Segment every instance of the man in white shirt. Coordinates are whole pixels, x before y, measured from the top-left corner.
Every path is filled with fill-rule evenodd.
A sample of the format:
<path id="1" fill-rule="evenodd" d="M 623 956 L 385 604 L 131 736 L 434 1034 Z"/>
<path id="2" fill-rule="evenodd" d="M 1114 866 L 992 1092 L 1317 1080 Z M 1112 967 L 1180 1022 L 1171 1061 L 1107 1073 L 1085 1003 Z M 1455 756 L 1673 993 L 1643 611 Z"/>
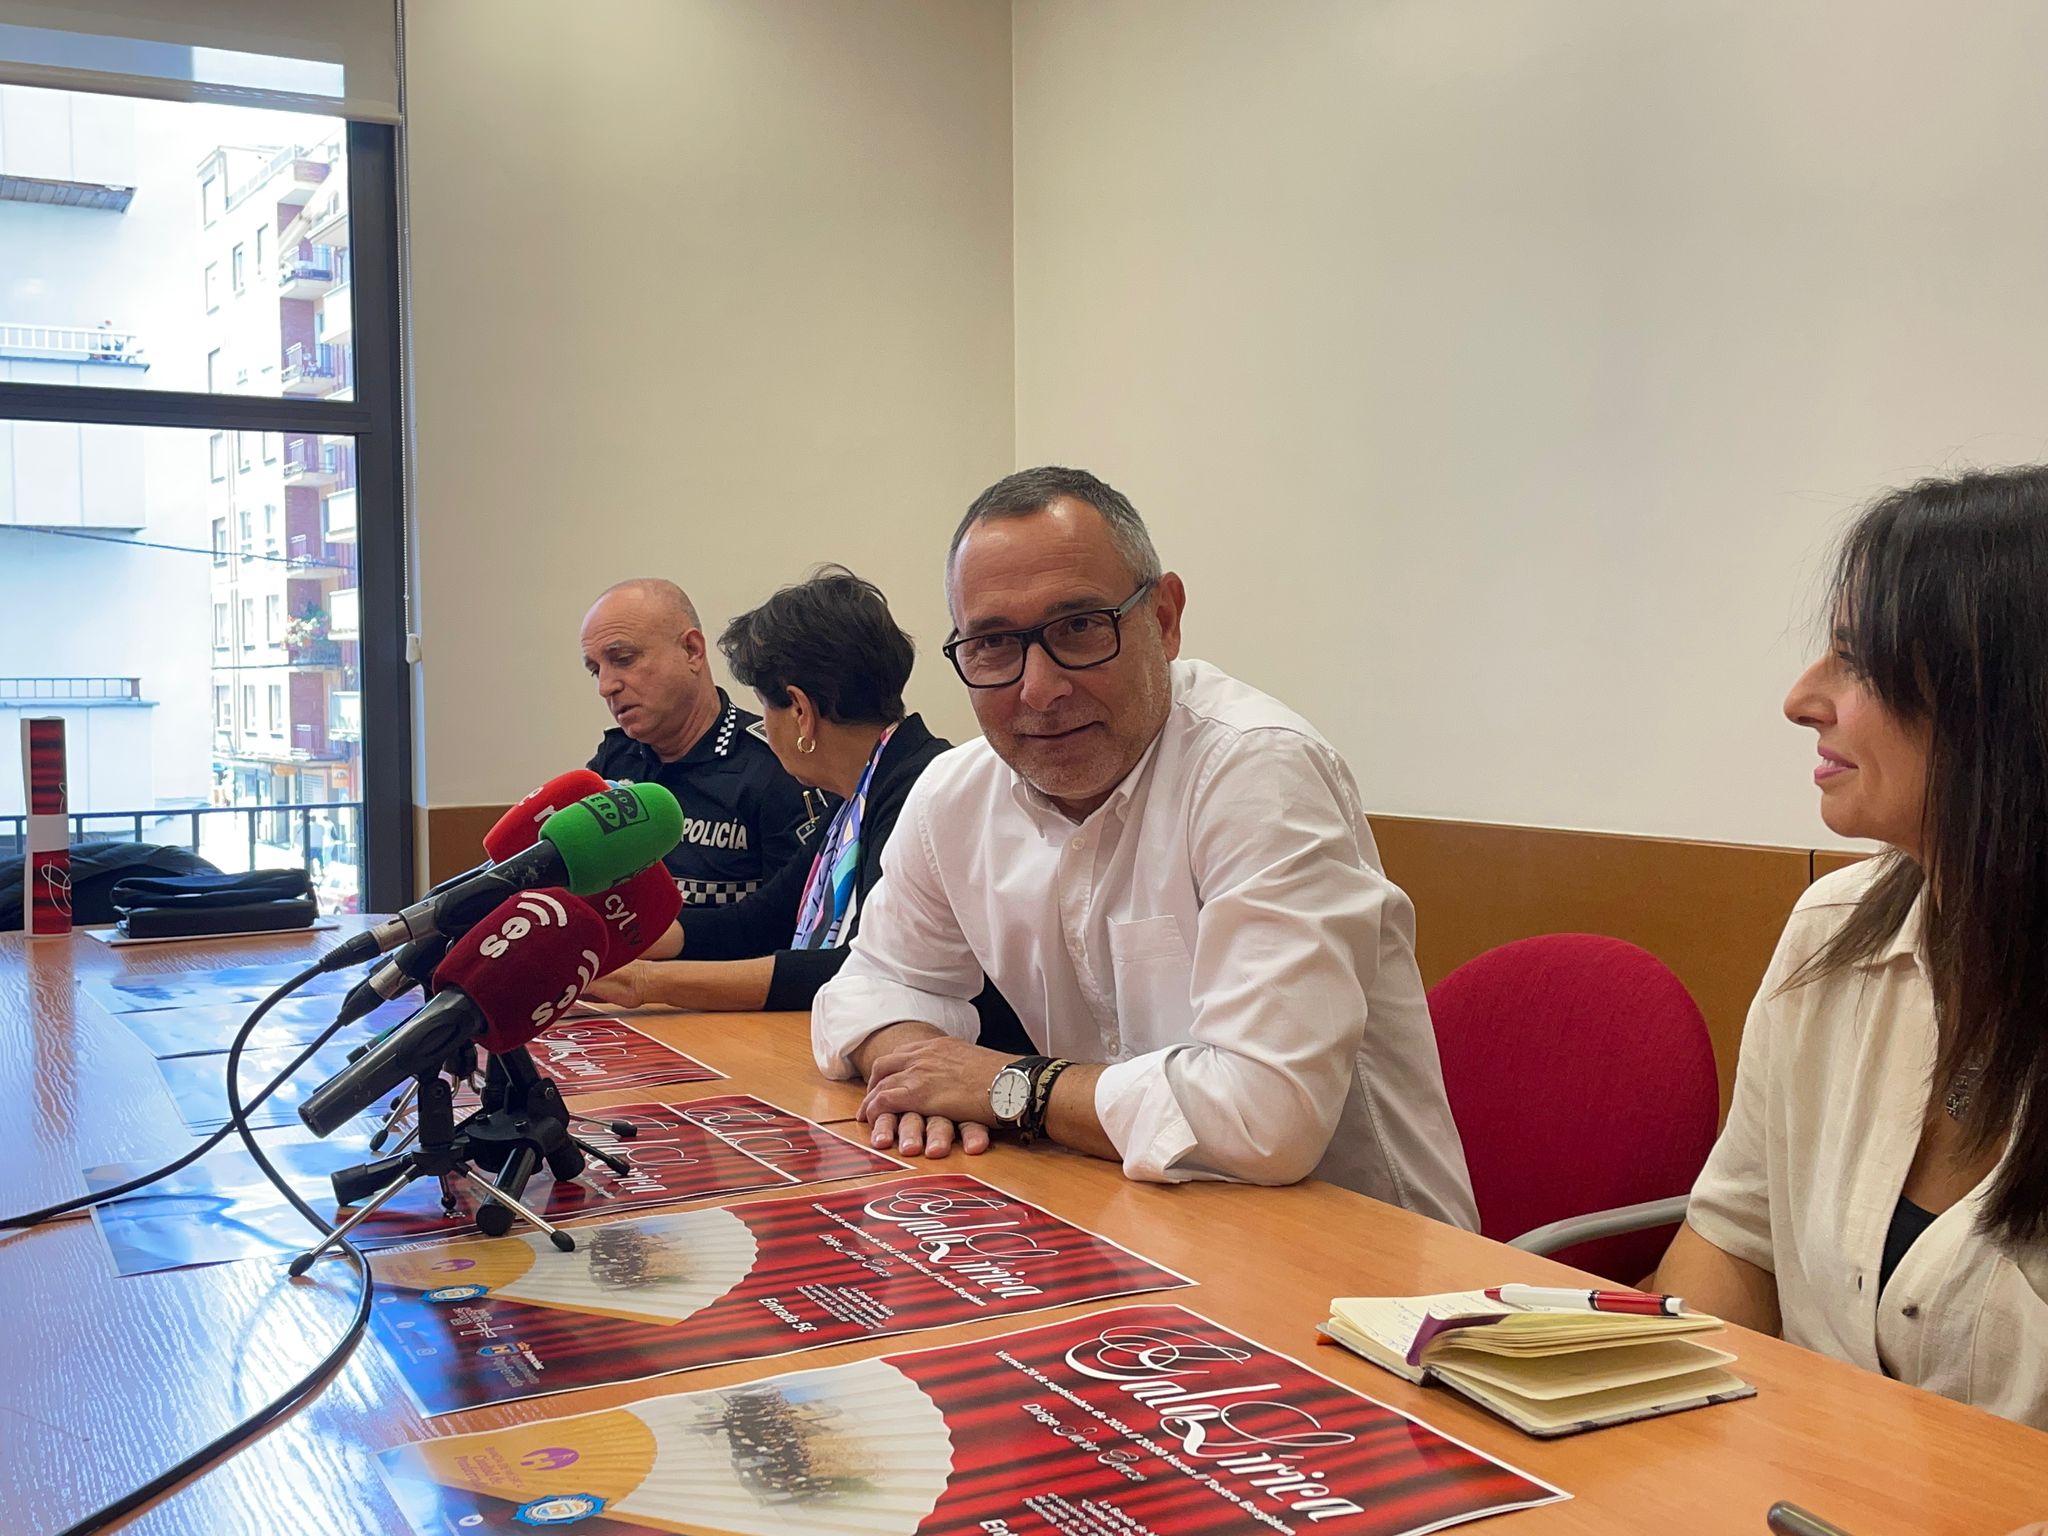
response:
<path id="1" fill-rule="evenodd" d="M 862 1111 L 877 1144 L 932 1157 L 985 1150 L 994 1125 L 1119 1161 L 1132 1179 L 1287 1183 L 1312 1174 L 1468 1228 L 1478 1224 L 1413 952 L 1413 907 L 1382 873 L 1352 777 L 1338 754 L 1298 715 L 1205 663 L 1177 661 L 1185 594 L 1125 497 L 1083 471 L 1048 468 L 1017 473 L 981 494 L 956 532 L 947 571 L 956 638 L 944 649 L 971 693 L 984 739 L 945 753 L 918 780 L 904 809 L 848 961 L 813 1004 L 813 1050 L 826 1075 L 868 1079 Z M 974 1044 L 983 973 L 1008 997 L 1042 1055 L 1013 1061 Z"/>

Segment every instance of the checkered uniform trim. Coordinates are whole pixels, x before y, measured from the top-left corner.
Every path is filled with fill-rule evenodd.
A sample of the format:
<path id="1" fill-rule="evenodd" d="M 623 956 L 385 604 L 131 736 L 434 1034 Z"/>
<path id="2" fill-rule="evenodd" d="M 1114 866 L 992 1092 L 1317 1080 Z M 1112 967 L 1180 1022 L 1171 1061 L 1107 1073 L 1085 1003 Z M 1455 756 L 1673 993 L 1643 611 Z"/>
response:
<path id="1" fill-rule="evenodd" d="M 735 733 L 738 726 L 738 708 L 728 701 L 717 725 L 714 743 L 714 755 L 720 757 L 729 755 Z"/>
<path id="2" fill-rule="evenodd" d="M 676 883 L 685 907 L 714 906 L 728 905 L 739 901 L 760 887 L 761 881 L 729 880 L 725 881 L 699 880 L 678 877 Z"/>

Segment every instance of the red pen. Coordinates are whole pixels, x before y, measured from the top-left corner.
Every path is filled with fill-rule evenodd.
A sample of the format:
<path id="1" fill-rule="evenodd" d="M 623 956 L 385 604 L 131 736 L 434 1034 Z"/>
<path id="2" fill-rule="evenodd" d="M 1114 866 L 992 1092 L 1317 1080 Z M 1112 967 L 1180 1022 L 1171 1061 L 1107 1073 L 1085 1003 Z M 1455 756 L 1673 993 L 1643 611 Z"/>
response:
<path id="1" fill-rule="evenodd" d="M 1554 1288 L 1510 1284 L 1486 1289 L 1484 1295 L 1508 1305 L 1527 1308 L 1678 1317 L 1684 1310 L 1682 1298 L 1640 1292 Z"/>

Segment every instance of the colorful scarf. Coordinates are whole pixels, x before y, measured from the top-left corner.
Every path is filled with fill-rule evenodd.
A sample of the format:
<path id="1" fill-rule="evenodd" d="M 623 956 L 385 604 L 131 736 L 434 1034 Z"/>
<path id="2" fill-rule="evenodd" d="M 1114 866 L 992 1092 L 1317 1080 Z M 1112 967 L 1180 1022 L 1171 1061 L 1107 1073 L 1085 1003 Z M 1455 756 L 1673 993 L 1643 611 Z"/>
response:
<path id="1" fill-rule="evenodd" d="M 831 948 L 839 945 L 857 907 L 857 881 L 866 801 L 870 783 L 896 725 L 883 730 L 853 794 L 836 813 L 808 875 L 792 949 Z"/>

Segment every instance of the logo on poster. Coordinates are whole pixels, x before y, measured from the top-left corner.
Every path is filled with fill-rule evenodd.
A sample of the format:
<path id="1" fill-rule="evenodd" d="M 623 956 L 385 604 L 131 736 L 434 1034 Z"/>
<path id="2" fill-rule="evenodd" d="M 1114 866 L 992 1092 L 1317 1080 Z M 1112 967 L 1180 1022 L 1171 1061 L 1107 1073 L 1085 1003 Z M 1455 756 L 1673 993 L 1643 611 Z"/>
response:
<path id="1" fill-rule="evenodd" d="M 553 1496 L 519 1506 L 514 1517 L 519 1523 L 537 1527 L 562 1526 L 577 1523 L 602 1511 L 605 1501 L 589 1493 Z"/>
<path id="2" fill-rule="evenodd" d="M 443 1303 L 473 1299 L 487 1295 L 487 1288 L 479 1285 L 458 1285 L 425 1292 L 423 1298 L 426 1302 Z"/>
<path id="3" fill-rule="evenodd" d="M 520 1458 L 519 1465 L 530 1470 L 560 1470 L 580 1460 L 580 1453 L 572 1447 L 548 1447 L 530 1452 Z"/>

